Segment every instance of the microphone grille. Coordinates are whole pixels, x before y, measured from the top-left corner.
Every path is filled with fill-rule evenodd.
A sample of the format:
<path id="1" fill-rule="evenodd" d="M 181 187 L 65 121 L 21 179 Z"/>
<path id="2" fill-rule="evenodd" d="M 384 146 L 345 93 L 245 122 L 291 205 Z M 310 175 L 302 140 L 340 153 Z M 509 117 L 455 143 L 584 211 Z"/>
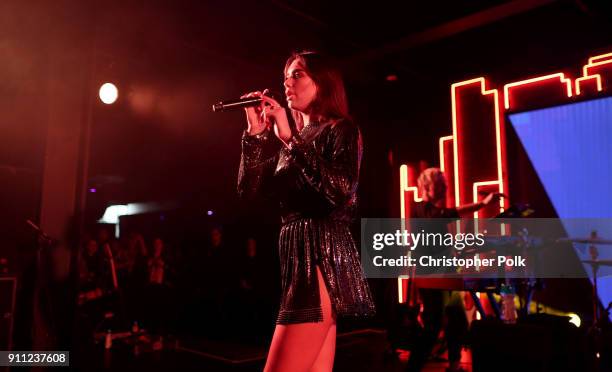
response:
<path id="1" fill-rule="evenodd" d="M 223 111 L 224 107 L 222 102 L 218 102 L 220 103 L 213 104 L 212 107 L 212 111 L 215 112 L 219 112 Z"/>

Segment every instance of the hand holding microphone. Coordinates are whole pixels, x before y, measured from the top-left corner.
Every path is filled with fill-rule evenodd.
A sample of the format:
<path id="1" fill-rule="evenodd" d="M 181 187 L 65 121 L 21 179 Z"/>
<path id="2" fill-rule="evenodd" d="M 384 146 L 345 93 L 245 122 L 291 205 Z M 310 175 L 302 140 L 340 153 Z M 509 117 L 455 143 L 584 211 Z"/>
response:
<path id="1" fill-rule="evenodd" d="M 273 126 L 275 135 L 285 143 L 291 139 L 292 135 L 287 116 L 286 111 L 277 100 L 269 96 L 270 91 L 267 89 L 262 92 L 259 91 L 251 92 L 240 97 L 243 103 L 240 107 L 245 109 L 247 120 L 247 130 L 250 135 L 256 135 Z"/>
<path id="2" fill-rule="evenodd" d="M 275 134 L 282 142 L 287 143 L 291 139 L 292 135 L 291 128 L 290 128 L 286 111 L 275 99 L 267 96 L 270 90 L 266 89 L 261 97 L 263 101 L 263 118 L 266 125 L 273 125 Z"/>
<path id="3" fill-rule="evenodd" d="M 259 103 L 256 105 L 243 106 L 245 110 L 247 121 L 247 132 L 251 135 L 256 135 L 261 133 L 267 128 L 267 124 L 263 117 L 263 105 L 262 94 L 259 90 L 255 92 L 251 92 L 242 96 L 241 95 L 241 100 L 249 100 L 256 101 Z"/>

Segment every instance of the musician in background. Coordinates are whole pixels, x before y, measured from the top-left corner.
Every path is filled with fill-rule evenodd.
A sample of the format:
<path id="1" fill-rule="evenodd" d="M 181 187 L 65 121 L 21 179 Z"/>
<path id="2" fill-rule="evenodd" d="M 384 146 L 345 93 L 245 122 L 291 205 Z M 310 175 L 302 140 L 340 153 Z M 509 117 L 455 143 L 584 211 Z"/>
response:
<path id="1" fill-rule="evenodd" d="M 460 366 L 461 350 L 463 340 L 467 332 L 468 323 L 462 305 L 446 305 L 445 296 L 445 291 L 434 289 L 420 289 L 419 294 L 424 307 L 421 316 L 423 321 L 424 329 L 411 353 L 408 365 L 408 371 L 418 371 L 422 369 L 436 342 L 439 333 L 445 320 L 445 334 L 448 346 L 449 372 L 464 371 Z M 499 199 L 500 194 L 494 193 L 488 194 L 482 201 L 453 208 L 446 208 L 446 197 L 447 183 L 443 172 L 438 168 L 428 168 L 421 173 L 417 181 L 422 200 L 411 209 L 411 218 L 450 218 L 469 217 L 476 211 Z"/>
<path id="2" fill-rule="evenodd" d="M 428 168 L 421 173 L 417 181 L 419 191 L 422 198 L 422 202 L 416 203 L 415 208 L 412 208 L 412 218 L 448 218 L 471 217 L 474 212 L 479 210 L 500 199 L 500 193 L 489 193 L 482 201 L 453 208 L 446 208 L 446 198 L 447 182 L 443 172 L 438 168 Z"/>

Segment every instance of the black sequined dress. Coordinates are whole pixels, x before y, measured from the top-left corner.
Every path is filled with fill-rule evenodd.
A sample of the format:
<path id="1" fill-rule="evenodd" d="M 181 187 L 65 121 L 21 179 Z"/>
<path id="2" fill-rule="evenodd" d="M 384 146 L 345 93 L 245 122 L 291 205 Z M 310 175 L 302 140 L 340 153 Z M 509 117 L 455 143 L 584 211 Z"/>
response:
<path id="1" fill-rule="evenodd" d="M 280 203 L 282 224 L 279 240 L 279 253 L 281 265 L 281 304 L 276 324 L 287 324 L 323 321 L 316 268 L 319 267 L 327 286 L 334 313 L 340 316 L 368 316 L 374 314 L 374 305 L 368 285 L 363 276 L 358 252 L 348 226 L 356 213 L 356 194 L 362 150 L 359 128 L 351 122 L 346 120 L 335 123 L 311 123 L 291 139 L 288 147 L 270 149 L 269 145 L 279 142 L 268 130 L 255 136 L 243 135 L 242 144 L 242 155 L 238 179 L 238 193 L 245 198 L 268 196 Z"/>

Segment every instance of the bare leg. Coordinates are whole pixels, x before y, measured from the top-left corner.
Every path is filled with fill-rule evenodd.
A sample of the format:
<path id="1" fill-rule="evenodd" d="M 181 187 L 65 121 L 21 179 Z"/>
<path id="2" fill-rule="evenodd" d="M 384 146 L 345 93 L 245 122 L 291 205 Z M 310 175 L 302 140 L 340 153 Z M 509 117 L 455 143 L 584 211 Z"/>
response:
<path id="1" fill-rule="evenodd" d="M 317 267 L 317 271 L 323 314 L 323 322 L 313 323 L 303 323 L 288 325 L 277 325 L 274 334 L 264 370 L 266 372 L 288 371 L 297 372 L 309 372 L 315 364 L 324 366 L 328 369 L 316 369 L 316 371 L 332 371 L 335 346 L 335 320 L 332 313 L 330 298 L 321 274 Z M 322 352 L 323 348 L 327 351 Z"/>
<path id="2" fill-rule="evenodd" d="M 332 371 L 333 367 L 335 354 L 336 336 L 336 324 L 333 324 L 329 329 L 326 337 L 320 352 L 311 369 L 310 368 L 310 372 L 328 372 Z"/>

